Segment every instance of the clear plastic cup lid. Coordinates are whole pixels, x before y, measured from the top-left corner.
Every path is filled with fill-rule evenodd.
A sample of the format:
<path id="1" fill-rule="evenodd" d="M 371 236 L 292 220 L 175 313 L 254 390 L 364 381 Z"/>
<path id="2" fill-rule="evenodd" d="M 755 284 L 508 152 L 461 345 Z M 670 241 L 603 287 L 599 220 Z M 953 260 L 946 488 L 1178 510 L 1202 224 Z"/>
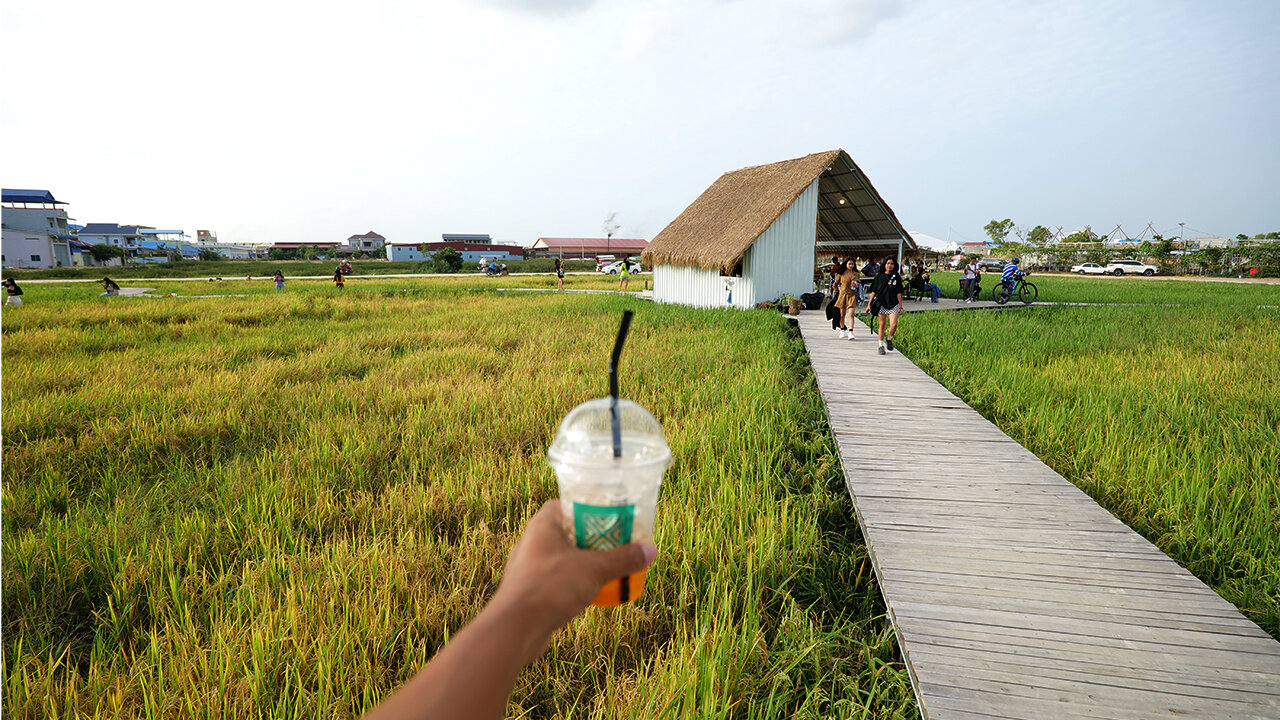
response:
<path id="1" fill-rule="evenodd" d="M 618 459 L 613 456 L 613 441 L 609 398 L 599 398 L 582 403 L 572 410 L 562 421 L 555 439 L 548 451 L 548 458 L 554 464 L 565 464 L 579 466 L 624 467 L 658 466 L 665 467 L 670 464 L 671 455 L 660 424 L 647 410 L 631 401 L 623 399 L 618 400 L 622 442 L 622 455 Z"/>

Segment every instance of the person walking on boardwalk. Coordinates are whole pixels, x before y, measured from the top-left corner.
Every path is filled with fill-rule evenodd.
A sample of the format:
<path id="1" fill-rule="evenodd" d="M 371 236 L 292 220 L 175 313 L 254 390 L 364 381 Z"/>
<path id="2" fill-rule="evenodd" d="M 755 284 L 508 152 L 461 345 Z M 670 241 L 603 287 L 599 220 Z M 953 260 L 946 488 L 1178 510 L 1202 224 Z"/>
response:
<path id="1" fill-rule="evenodd" d="M 625 291 L 629 286 L 630 273 L 629 268 L 630 263 L 625 257 L 621 263 L 619 273 L 620 277 L 618 291 Z"/>
<path id="2" fill-rule="evenodd" d="M 845 263 L 845 270 L 835 279 L 833 292 L 838 293 L 834 301 L 839 312 L 841 331 L 841 339 L 855 340 L 854 319 L 858 302 L 858 281 L 859 275 L 854 258 L 848 258 Z"/>
<path id="3" fill-rule="evenodd" d="M 564 288 L 564 267 L 560 258 L 556 258 L 554 264 L 554 271 L 558 280 L 558 290 L 563 292 Z"/>
<path id="4" fill-rule="evenodd" d="M 277 290 L 283 290 L 285 286 L 284 283 L 284 277 L 281 270 L 277 270 L 274 275 L 275 286 Z"/>
<path id="5" fill-rule="evenodd" d="M 893 340 L 901 310 L 901 298 L 903 290 L 903 283 L 894 258 L 890 257 L 885 259 L 879 274 L 873 280 L 866 311 L 871 313 L 873 307 L 879 307 L 877 312 L 879 345 L 878 352 L 882 355 L 894 349 Z"/>
<path id="6" fill-rule="evenodd" d="M 826 313 L 831 323 L 833 330 L 844 330 L 843 324 L 844 320 L 842 312 L 837 306 L 839 296 L 838 279 L 843 270 L 843 264 L 839 257 L 831 257 L 831 263 L 827 268 L 827 282 L 831 297 L 826 309 Z"/>
<path id="7" fill-rule="evenodd" d="M 14 279 L 10 277 L 3 280 L 7 295 L 6 305 L 18 306 L 22 306 L 22 298 L 23 292 Z"/>
<path id="8" fill-rule="evenodd" d="M 333 280 L 337 289 L 344 289 L 344 279 L 341 267 L 335 270 L 335 271 Z"/>

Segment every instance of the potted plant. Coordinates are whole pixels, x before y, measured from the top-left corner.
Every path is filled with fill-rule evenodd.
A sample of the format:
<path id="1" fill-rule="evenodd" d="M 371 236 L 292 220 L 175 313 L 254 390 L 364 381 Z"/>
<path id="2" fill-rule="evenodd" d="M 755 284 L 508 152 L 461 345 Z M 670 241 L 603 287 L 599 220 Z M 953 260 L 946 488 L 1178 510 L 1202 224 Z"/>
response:
<path id="1" fill-rule="evenodd" d="M 792 315 L 799 315 L 803 305 L 802 301 L 790 294 L 783 294 L 779 300 L 780 306 L 785 306 L 787 314 Z"/>

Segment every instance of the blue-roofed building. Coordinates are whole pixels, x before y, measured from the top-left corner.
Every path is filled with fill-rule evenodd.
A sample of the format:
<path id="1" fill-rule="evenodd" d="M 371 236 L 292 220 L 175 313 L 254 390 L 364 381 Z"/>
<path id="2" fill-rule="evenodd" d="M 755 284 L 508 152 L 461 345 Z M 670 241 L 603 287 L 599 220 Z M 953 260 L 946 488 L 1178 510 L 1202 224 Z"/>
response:
<path id="1" fill-rule="evenodd" d="M 43 252 L 30 252 L 30 248 L 14 255 L 23 257 L 23 265 L 11 265 L 8 256 L 12 253 L 4 253 L 6 266 L 17 267 L 38 267 L 47 268 L 73 265 L 69 243 L 75 236 L 70 227 L 67 211 L 61 207 L 67 203 L 56 200 L 49 190 L 12 189 L 0 189 L 0 228 L 24 234 L 23 247 L 27 247 L 32 242 L 29 238 L 34 235 L 46 235 L 46 240 L 37 241 L 42 245 L 47 241 L 48 248 L 40 248 Z M 28 259 L 34 254 L 42 259 L 34 263 Z M 9 235 L 10 241 L 16 243 L 18 235 Z"/>

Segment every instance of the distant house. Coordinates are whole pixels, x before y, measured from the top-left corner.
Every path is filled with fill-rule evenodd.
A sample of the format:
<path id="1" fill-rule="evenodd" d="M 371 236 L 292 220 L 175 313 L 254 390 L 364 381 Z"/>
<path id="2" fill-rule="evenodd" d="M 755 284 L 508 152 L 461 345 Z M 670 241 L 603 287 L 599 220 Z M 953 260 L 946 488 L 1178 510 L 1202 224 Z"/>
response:
<path id="1" fill-rule="evenodd" d="M 359 235 L 353 235 L 347 238 L 346 242 L 352 251 L 371 253 L 376 252 L 386 245 L 386 238 L 371 230 L 369 232 Z"/>
<path id="2" fill-rule="evenodd" d="M 37 233 L 6 229 L 0 230 L 0 262 L 6 268 L 55 268 L 54 252 L 50 237 L 47 233 Z"/>
<path id="3" fill-rule="evenodd" d="M 0 192 L 0 228 L 25 233 L 27 238 L 35 234 L 42 234 L 48 237 L 40 243 L 42 252 L 25 252 L 2 253 L 7 257 L 12 254 L 16 258 L 21 258 L 22 265 L 9 265 L 10 260 L 5 261 L 6 266 L 19 267 L 46 267 L 71 266 L 73 262 L 70 243 L 76 237 L 71 228 L 67 212 L 61 207 L 67 203 L 56 200 L 48 190 L 4 189 Z M 39 265 L 32 264 L 28 257 L 34 254 L 42 258 Z M 20 241 L 27 250 L 31 250 L 29 240 Z M 44 242 L 48 244 L 47 248 L 42 247 Z"/>
<path id="4" fill-rule="evenodd" d="M 629 256 L 641 254 L 649 244 L 648 240 L 632 238 L 565 238 L 541 237 L 530 247 L 530 253 L 535 256 L 543 257 L 574 258 L 591 258 L 601 255 Z"/>
<path id="5" fill-rule="evenodd" d="M 387 259 L 391 261 L 423 261 L 430 256 L 423 253 L 420 248 L 421 243 L 396 242 L 384 244 L 384 248 Z"/>
<path id="6" fill-rule="evenodd" d="M 141 248 L 140 243 L 147 239 L 138 226 L 121 226 L 115 223 L 87 223 L 78 235 L 78 239 L 90 245 L 103 244 L 121 248 L 130 256 L 137 256 Z"/>
<path id="7" fill-rule="evenodd" d="M 386 245 L 387 259 L 395 261 L 420 261 L 432 258 L 435 252 L 447 247 L 458 251 L 465 262 L 477 262 L 484 258 L 501 261 L 520 260 L 524 258 L 524 248 L 512 245 L 497 244 L 490 242 L 473 242 L 447 239 L 461 237 L 489 239 L 488 235 L 470 235 L 464 236 L 444 234 L 445 241 L 429 243 L 390 243 Z M 425 244 L 425 252 L 421 251 Z"/>

